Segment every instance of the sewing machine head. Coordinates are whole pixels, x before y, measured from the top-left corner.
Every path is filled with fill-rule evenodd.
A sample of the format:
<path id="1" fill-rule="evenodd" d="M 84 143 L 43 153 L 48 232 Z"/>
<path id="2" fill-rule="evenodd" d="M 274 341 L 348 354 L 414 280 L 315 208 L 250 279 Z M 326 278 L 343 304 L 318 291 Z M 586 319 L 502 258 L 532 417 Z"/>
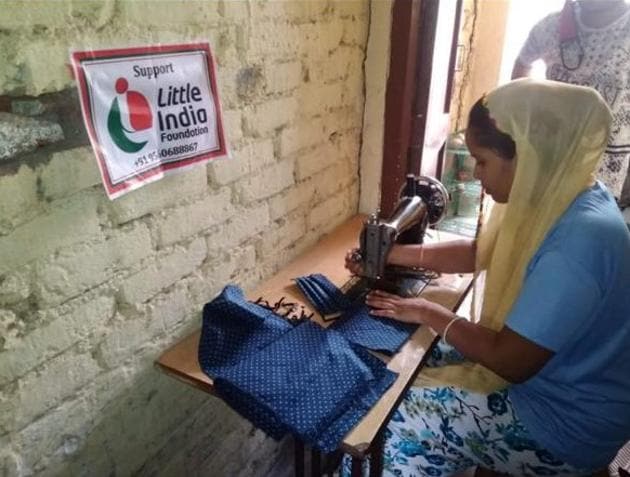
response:
<path id="1" fill-rule="evenodd" d="M 436 224 L 445 216 L 448 202 L 448 193 L 443 185 L 432 177 L 407 175 L 406 182 L 401 190 L 399 202 L 391 217 L 385 219 L 381 218 L 376 214 L 372 214 L 364 224 L 360 239 L 359 259 L 362 265 L 362 276 L 371 280 L 382 280 L 386 278 L 387 266 L 387 257 L 394 243 L 422 243 L 427 227 Z"/>

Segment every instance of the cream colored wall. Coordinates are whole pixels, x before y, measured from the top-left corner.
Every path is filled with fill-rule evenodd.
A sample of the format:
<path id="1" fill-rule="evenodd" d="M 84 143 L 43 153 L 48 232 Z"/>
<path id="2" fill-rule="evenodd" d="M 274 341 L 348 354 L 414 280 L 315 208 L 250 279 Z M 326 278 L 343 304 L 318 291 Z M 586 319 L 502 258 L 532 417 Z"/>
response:
<path id="1" fill-rule="evenodd" d="M 367 57 L 365 65 L 366 89 L 366 98 L 363 128 L 360 167 L 360 191 L 359 212 L 370 213 L 379 207 L 380 199 L 381 175 L 382 168 L 384 132 L 385 98 L 389 69 L 391 24 L 393 0 L 380 0 L 371 2 L 369 38 L 367 48 Z"/>
<path id="2" fill-rule="evenodd" d="M 462 61 L 462 70 L 455 75 L 453 94 L 451 105 L 451 130 L 457 130 L 465 127 L 468 112 L 474 103 L 485 93 L 493 89 L 498 84 L 503 54 L 503 47 L 509 10 L 509 0 L 465 0 L 462 21 L 462 27 L 459 38 L 458 43 L 464 46 L 464 57 Z"/>

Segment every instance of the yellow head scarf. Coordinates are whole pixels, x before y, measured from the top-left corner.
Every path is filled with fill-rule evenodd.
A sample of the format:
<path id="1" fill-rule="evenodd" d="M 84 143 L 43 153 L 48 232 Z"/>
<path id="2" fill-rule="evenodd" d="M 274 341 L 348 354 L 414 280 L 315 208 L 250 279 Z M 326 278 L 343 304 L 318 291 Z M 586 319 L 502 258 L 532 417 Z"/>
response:
<path id="1" fill-rule="evenodd" d="M 611 114 L 605 102 L 594 89 L 555 82 L 524 79 L 509 83 L 496 89 L 486 96 L 486 104 L 499 129 L 511 136 L 516 145 L 516 171 L 508 203 L 493 205 L 489 219 L 482 226 L 477 243 L 477 272 L 487 270 L 479 324 L 497 331 L 501 329 L 520 291 L 527 265 L 551 228 L 579 194 L 594 183 L 594 173 L 606 146 L 611 120 Z M 421 383 L 436 379 L 442 384 L 451 384 L 478 392 L 490 392 L 508 386 L 504 380 L 479 364 L 467 363 L 439 368 L 427 368 L 420 376 Z"/>

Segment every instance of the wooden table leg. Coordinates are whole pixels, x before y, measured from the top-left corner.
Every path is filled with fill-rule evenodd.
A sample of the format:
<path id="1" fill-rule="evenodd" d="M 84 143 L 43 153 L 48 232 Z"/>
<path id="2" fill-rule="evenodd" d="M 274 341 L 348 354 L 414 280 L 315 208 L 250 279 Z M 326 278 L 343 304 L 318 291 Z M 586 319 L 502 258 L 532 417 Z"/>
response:
<path id="1" fill-rule="evenodd" d="M 369 477 L 381 477 L 383 470 L 384 437 L 384 433 L 382 429 L 376 436 L 373 442 L 372 447 L 373 447 L 370 456 L 370 468 Z"/>
<path id="2" fill-rule="evenodd" d="M 315 449 L 311 449 L 311 477 L 322 477 L 321 458 L 321 453 Z"/>
<path id="3" fill-rule="evenodd" d="M 295 477 L 304 477 L 304 457 L 305 449 L 304 444 L 299 438 L 295 437 L 294 440 L 294 455 Z"/>
<path id="4" fill-rule="evenodd" d="M 351 477 L 361 477 L 362 475 L 362 465 L 363 461 L 360 459 L 354 457 L 352 458 L 351 471 Z"/>

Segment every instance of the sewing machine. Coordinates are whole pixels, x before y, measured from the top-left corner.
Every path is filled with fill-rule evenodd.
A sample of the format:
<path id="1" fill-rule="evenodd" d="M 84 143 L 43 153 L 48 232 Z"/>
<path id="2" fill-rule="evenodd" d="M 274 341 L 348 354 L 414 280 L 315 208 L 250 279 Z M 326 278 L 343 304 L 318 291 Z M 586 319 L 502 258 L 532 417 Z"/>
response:
<path id="1" fill-rule="evenodd" d="M 372 214 L 364 224 L 360 237 L 360 249 L 355 258 L 362 266 L 363 287 L 379 288 L 396 293 L 402 296 L 416 296 L 427 283 L 427 275 L 425 271 L 411 268 L 387 265 L 387 257 L 394 244 L 421 244 L 428 226 L 437 224 L 446 214 L 449 197 L 447 190 L 437 179 L 425 176 L 416 176 L 409 174 L 406 178 L 406 183 L 401 189 L 399 203 L 389 219 L 380 218 L 378 213 Z"/>

